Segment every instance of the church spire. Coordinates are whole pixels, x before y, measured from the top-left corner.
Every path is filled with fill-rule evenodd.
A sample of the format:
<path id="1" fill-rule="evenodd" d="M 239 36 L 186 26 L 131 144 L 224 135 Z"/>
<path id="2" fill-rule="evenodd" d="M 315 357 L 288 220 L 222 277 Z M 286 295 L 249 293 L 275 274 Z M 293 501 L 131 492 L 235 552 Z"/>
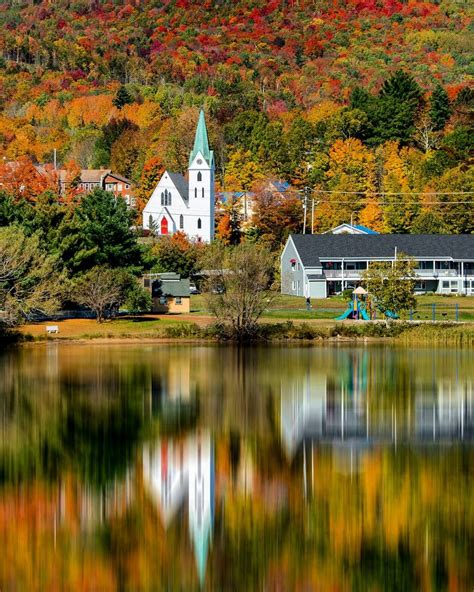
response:
<path id="1" fill-rule="evenodd" d="M 195 135 L 194 145 L 190 154 L 189 165 L 190 167 L 199 151 L 212 169 L 213 165 L 213 151 L 210 150 L 206 125 L 205 120 L 204 111 L 201 109 Z"/>

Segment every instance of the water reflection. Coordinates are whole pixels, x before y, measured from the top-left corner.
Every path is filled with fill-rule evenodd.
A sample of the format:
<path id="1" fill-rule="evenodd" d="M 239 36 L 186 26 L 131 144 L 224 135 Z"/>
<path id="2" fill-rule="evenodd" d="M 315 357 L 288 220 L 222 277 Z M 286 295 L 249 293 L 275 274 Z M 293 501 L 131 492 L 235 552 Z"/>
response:
<path id="1" fill-rule="evenodd" d="M 472 353 L 468 350 L 410 350 L 387 347 L 280 348 L 89 346 L 50 346 L 10 351 L 0 355 L 0 525 L 0 590 L 196 590 L 420 590 L 469 589 L 474 576 L 470 553 L 474 543 L 473 472 L 473 390 Z"/>
<path id="2" fill-rule="evenodd" d="M 473 380 L 432 376 L 429 382 L 420 375 L 413 379 L 407 404 L 402 406 L 396 399 L 385 405 L 377 376 L 369 373 L 369 351 L 365 349 L 341 352 L 338 357 L 341 369 L 338 374 L 331 373 L 326 366 L 310 365 L 298 377 L 281 377 L 281 436 L 287 454 L 292 457 L 303 440 L 337 443 L 337 450 L 343 450 L 345 441 L 350 446 L 356 443 L 359 449 L 375 442 L 395 443 L 406 441 L 419 444 L 431 441 L 472 439 L 473 433 Z M 379 399 L 375 406 L 374 398 Z"/>

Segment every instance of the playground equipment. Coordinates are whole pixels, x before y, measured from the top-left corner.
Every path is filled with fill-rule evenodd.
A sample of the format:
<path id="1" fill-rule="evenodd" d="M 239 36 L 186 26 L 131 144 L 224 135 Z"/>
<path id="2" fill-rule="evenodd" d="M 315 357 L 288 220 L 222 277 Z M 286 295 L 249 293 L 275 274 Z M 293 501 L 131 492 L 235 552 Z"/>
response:
<path id="1" fill-rule="evenodd" d="M 352 298 L 348 303 L 347 309 L 339 316 L 334 320 L 343 320 L 347 319 L 358 320 L 370 320 L 370 316 L 367 311 L 366 304 L 368 298 L 368 294 L 366 290 L 359 286 L 352 292 Z M 378 310 L 387 317 L 393 319 L 398 319 L 399 317 L 397 314 L 389 310 L 383 310 L 378 306 Z M 365 301 L 361 298 L 365 296 Z"/>

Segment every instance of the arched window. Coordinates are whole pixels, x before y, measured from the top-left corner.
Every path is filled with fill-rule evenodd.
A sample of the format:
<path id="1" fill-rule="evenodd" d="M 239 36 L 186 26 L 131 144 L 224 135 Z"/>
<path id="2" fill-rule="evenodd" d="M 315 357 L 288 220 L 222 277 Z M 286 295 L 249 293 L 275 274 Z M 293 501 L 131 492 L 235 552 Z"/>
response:
<path id="1" fill-rule="evenodd" d="M 197 175 L 197 181 L 200 182 L 202 181 L 202 176 L 201 172 L 198 172 Z"/>
<path id="2" fill-rule="evenodd" d="M 203 199 L 205 195 L 205 191 L 203 186 L 202 191 L 202 197 Z"/>
<path id="3" fill-rule="evenodd" d="M 180 215 L 179 221 L 179 225 L 180 229 L 183 229 L 184 227 L 184 219 L 183 215 Z"/>
<path id="4" fill-rule="evenodd" d="M 171 204 L 171 192 L 166 189 L 165 188 L 164 197 L 164 203 L 161 205 L 170 206 Z"/>
<path id="5" fill-rule="evenodd" d="M 197 228 L 200 229 L 202 228 L 202 223 L 200 218 L 198 218 L 197 223 Z"/>
<path id="6" fill-rule="evenodd" d="M 197 188 L 194 189 L 194 195 L 195 193 L 194 197 L 197 198 Z"/>
<path id="7" fill-rule="evenodd" d="M 149 229 L 152 229 L 154 224 L 153 216 L 151 215 L 149 215 L 149 218 L 148 223 Z"/>
<path id="8" fill-rule="evenodd" d="M 165 205 L 165 195 L 162 191 L 161 196 L 161 205 Z"/>

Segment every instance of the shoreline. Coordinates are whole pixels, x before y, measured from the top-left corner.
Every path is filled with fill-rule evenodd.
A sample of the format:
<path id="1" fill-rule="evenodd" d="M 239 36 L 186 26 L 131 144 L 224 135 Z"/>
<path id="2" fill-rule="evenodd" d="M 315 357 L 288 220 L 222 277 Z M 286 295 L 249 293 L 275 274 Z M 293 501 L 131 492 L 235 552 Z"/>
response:
<path id="1" fill-rule="evenodd" d="M 199 326 L 195 324 L 185 323 L 167 329 L 162 333 L 151 334 L 147 332 L 119 332 L 115 334 L 104 327 L 103 333 L 87 333 L 55 335 L 33 334 L 29 333 L 26 327 L 20 328 L 11 338 L 0 341 L 6 347 L 46 344 L 85 345 L 134 345 L 155 344 L 166 345 L 187 344 L 214 345 L 218 344 L 241 345 L 270 345 L 299 344 L 312 345 L 354 343 L 384 343 L 412 345 L 420 344 L 443 345 L 460 345 L 466 347 L 474 347 L 474 322 L 435 322 L 405 321 L 366 323 L 338 323 L 323 325 L 288 321 L 283 323 L 261 323 L 261 334 L 254 339 L 246 341 L 235 340 L 216 330 L 214 326 Z"/>

